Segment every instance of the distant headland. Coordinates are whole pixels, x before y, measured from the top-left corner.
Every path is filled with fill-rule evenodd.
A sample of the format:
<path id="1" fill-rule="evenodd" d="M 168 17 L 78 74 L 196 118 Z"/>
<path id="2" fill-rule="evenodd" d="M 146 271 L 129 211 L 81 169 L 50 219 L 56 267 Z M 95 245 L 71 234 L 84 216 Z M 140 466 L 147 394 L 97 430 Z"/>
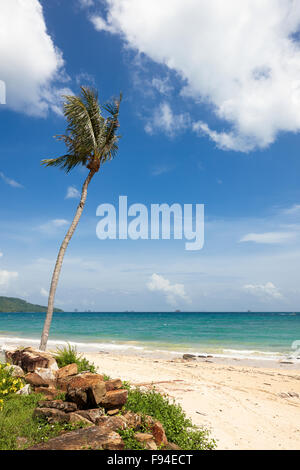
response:
<path id="1" fill-rule="evenodd" d="M 0 313 L 12 313 L 23 312 L 33 313 L 46 312 L 48 307 L 32 304 L 22 299 L 17 298 L 0 296 Z M 62 312 L 64 311 L 55 307 L 54 312 Z"/>

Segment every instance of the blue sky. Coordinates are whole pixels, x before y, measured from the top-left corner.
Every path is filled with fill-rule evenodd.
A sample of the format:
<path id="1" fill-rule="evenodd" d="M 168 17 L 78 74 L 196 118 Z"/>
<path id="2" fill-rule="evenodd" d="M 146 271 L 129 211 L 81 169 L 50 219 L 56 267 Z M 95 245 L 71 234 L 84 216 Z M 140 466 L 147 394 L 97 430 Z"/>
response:
<path id="1" fill-rule="evenodd" d="M 53 0 L 49 2 L 34 0 L 11 0 L 0 7 L 0 30 L 4 38 L 0 46 L 0 79 L 6 83 L 6 104 L 0 104 L 0 184 L 2 204 L 0 210 L 0 294 L 25 298 L 29 301 L 45 304 L 52 271 L 59 246 L 78 203 L 77 196 L 87 171 L 80 168 L 67 175 L 58 170 L 40 167 L 41 159 L 63 154 L 65 148 L 52 137 L 65 131 L 65 121 L 61 112 L 61 93 L 79 93 L 79 85 L 96 86 L 102 103 L 121 90 L 124 95 L 120 118 L 122 138 L 117 159 L 104 165 L 91 184 L 84 214 L 68 249 L 55 302 L 64 310 L 135 311 L 168 311 L 177 308 L 190 311 L 299 310 L 300 220 L 299 150 L 300 144 L 300 49 L 297 36 L 300 26 L 300 7 L 293 1 L 228 1 L 225 8 L 221 1 L 171 0 L 108 0 Z M 117 203 L 119 195 L 128 195 L 128 203 L 180 203 L 205 204 L 205 246 L 200 252 L 185 252 L 184 241 L 164 240 L 98 240 L 96 236 L 96 207 L 102 203 Z"/>

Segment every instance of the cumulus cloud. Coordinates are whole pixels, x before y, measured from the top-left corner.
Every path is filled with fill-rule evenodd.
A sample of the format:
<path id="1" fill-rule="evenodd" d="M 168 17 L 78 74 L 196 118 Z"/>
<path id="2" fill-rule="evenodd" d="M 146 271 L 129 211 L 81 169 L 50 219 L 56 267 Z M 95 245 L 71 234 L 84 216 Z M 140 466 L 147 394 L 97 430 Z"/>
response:
<path id="1" fill-rule="evenodd" d="M 7 184 L 13 187 L 18 188 L 23 188 L 23 185 L 22 185 L 14 180 L 10 178 L 9 178 L 2 172 L 0 172 L 0 178 Z"/>
<path id="2" fill-rule="evenodd" d="M 282 299 L 283 297 L 279 290 L 278 290 L 272 282 L 268 282 L 264 285 L 265 284 L 250 284 L 244 285 L 244 289 L 248 291 L 250 293 L 256 296 L 267 298 L 269 298 Z"/>
<path id="3" fill-rule="evenodd" d="M 77 199 L 80 198 L 80 193 L 75 187 L 71 186 L 69 188 L 68 186 L 66 197 L 65 195 L 65 199 L 69 199 L 73 198 Z"/>
<path id="4" fill-rule="evenodd" d="M 167 303 L 173 306 L 176 306 L 178 300 L 182 300 L 186 302 L 190 302 L 190 300 L 186 294 L 185 289 L 183 284 L 171 284 L 169 280 L 158 274 L 154 273 L 151 277 L 149 282 L 147 284 L 147 288 L 151 291 L 156 291 L 164 293 L 166 297 Z"/>
<path id="5" fill-rule="evenodd" d="M 7 107 L 30 115 L 45 116 L 50 109 L 56 112 L 60 112 L 61 95 L 71 91 L 67 88 L 58 89 L 55 85 L 56 79 L 65 82 L 67 78 L 64 70 L 64 63 L 62 54 L 55 45 L 47 31 L 41 3 L 37 0 L 12 0 L 8 1 L 0 0 L 0 29 L 1 33 L 0 50 L 0 79 L 6 83 L 6 99 Z"/>
<path id="6" fill-rule="evenodd" d="M 174 114 L 169 104 L 164 102 L 155 110 L 151 119 L 147 123 L 145 127 L 145 131 L 150 134 L 152 134 L 159 130 L 164 132 L 170 136 L 174 136 L 176 133 L 181 131 L 187 128 L 190 124 L 190 118 L 187 113 L 181 114 Z"/>
<path id="7" fill-rule="evenodd" d="M 212 129 L 208 123 L 201 121 L 194 123 L 194 131 L 207 134 L 220 148 L 246 152 L 256 148 L 265 148 L 272 144 L 280 132 L 300 132 L 300 48 L 297 36 L 300 25 L 300 2 L 293 0 L 226 0 L 190 0 L 186 1 L 176 0 L 106 0 L 107 14 L 105 18 L 95 14 L 91 20 L 97 30 L 119 34 L 131 48 L 176 72 L 185 82 L 181 95 L 190 97 L 200 104 L 208 103 L 212 112 L 219 118 L 222 129 Z"/>
<path id="8" fill-rule="evenodd" d="M 250 233 L 244 236 L 240 239 L 240 242 L 250 242 L 266 244 L 280 244 L 285 243 L 295 238 L 296 234 L 292 232 L 268 232 L 264 233 Z"/>
<path id="9" fill-rule="evenodd" d="M 0 286 L 5 287 L 7 287 L 11 280 L 14 280 L 18 278 L 18 272 L 12 272 L 5 270 L 1 270 L 0 268 Z"/>

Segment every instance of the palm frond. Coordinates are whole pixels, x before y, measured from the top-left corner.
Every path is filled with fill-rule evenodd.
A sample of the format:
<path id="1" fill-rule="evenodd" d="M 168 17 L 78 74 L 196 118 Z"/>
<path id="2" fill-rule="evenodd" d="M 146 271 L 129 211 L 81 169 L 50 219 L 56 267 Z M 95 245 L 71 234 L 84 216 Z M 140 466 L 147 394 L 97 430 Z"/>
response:
<path id="1" fill-rule="evenodd" d="M 96 168 L 97 172 L 100 164 L 114 157 L 118 149 L 117 142 L 120 137 L 116 133 L 119 126 L 118 117 L 122 95 L 101 107 L 98 100 L 98 94 L 96 90 L 86 87 L 81 87 L 81 93 L 79 96 L 69 95 L 64 95 L 64 114 L 68 123 L 66 134 L 56 135 L 57 140 L 63 141 L 67 148 L 67 154 L 57 158 L 47 159 L 42 160 L 42 164 L 46 166 L 56 166 L 68 172 L 78 165 Z M 109 113 L 108 117 L 104 118 L 102 114 L 102 109 Z M 91 165 L 91 161 L 95 163 L 98 161 L 98 165 Z"/>

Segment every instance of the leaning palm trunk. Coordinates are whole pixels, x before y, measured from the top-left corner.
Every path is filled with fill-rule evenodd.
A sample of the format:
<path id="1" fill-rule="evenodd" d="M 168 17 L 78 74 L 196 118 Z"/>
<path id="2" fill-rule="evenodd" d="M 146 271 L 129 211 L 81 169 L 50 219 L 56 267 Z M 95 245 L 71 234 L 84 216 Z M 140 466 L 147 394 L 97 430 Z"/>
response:
<path id="1" fill-rule="evenodd" d="M 58 283 L 62 265 L 64 256 L 69 243 L 72 237 L 77 226 L 83 211 L 87 196 L 87 192 L 88 186 L 91 180 L 95 173 L 94 169 L 90 171 L 83 185 L 82 190 L 80 202 L 77 208 L 75 215 L 67 233 L 61 245 L 57 258 L 55 266 L 52 277 L 50 290 L 49 294 L 48 303 L 47 313 L 41 338 L 40 346 L 40 350 L 46 351 L 46 349 L 53 313 L 55 295 Z"/>
<path id="2" fill-rule="evenodd" d="M 67 133 L 55 137 L 64 142 L 67 148 L 66 154 L 56 158 L 42 160 L 42 164 L 48 167 L 59 167 L 68 173 L 79 165 L 90 170 L 82 188 L 81 199 L 74 218 L 60 248 L 52 277 L 49 295 L 47 313 L 41 339 L 40 350 L 46 349 L 53 312 L 55 295 L 64 256 L 65 252 L 80 219 L 86 200 L 89 183 L 102 164 L 110 160 L 116 155 L 120 136 L 116 134 L 119 124 L 118 117 L 122 94 L 119 99 L 115 99 L 111 102 L 101 107 L 98 101 L 98 95 L 96 91 L 85 87 L 81 87 L 81 94 L 77 96 L 65 96 L 64 108 L 64 114 L 68 122 Z M 102 115 L 102 108 L 109 114 L 106 118 Z"/>

